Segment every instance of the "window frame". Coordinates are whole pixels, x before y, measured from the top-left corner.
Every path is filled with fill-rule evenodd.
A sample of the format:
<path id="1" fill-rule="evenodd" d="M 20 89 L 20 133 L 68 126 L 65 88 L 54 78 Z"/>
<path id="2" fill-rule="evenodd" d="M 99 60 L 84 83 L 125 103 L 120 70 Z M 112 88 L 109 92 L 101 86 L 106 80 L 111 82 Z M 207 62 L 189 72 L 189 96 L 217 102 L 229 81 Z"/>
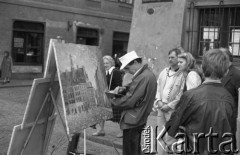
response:
<path id="1" fill-rule="evenodd" d="M 173 0 L 142 0 L 142 2 L 143 4 L 148 3 L 154 3 L 167 2 L 173 2 Z"/>
<path id="2" fill-rule="evenodd" d="M 114 31 L 113 30 L 112 37 L 112 54 L 113 56 L 118 53 L 120 52 L 115 52 L 114 49 L 114 42 L 123 42 L 127 43 L 127 48 L 128 48 L 129 43 L 130 33 L 128 32 Z M 123 38 L 123 39 L 117 37 L 113 37 L 116 36 L 113 34 L 117 34 L 118 32 L 120 35 L 123 34 L 128 35 L 128 39 Z M 127 53 L 127 49 L 126 50 Z M 123 50 L 122 52 L 124 52 Z"/>
<path id="3" fill-rule="evenodd" d="M 131 2 L 127 2 L 127 0 L 117 0 L 118 2 L 124 4 L 133 5 L 134 4 L 134 0 L 131 0 Z"/>
<path id="4" fill-rule="evenodd" d="M 81 26 L 77 26 L 76 37 L 76 44 L 80 44 L 82 43 L 78 43 L 78 38 L 94 39 L 97 39 L 97 44 L 96 45 L 84 44 L 85 45 L 96 46 L 100 46 L 100 29 L 99 28 L 85 27 Z M 96 37 L 84 34 L 84 36 L 82 33 L 82 36 L 79 32 L 78 34 L 80 28 L 88 30 L 95 30 L 98 32 L 96 34 L 98 35 Z"/>
<path id="5" fill-rule="evenodd" d="M 35 21 L 25 20 L 17 19 L 13 19 L 12 22 L 12 35 L 11 42 L 12 40 L 11 47 L 11 55 L 13 59 L 13 65 L 28 66 L 42 66 L 43 68 L 44 62 L 44 58 L 45 50 L 44 52 L 45 44 L 45 36 L 46 24 L 43 22 Z M 24 62 L 16 62 L 15 60 L 16 54 L 14 48 L 15 48 L 14 45 L 14 34 L 19 32 L 23 32 L 25 36 L 29 36 L 31 33 L 40 34 L 42 35 L 42 42 L 38 49 L 41 51 L 40 54 L 40 62 L 35 62 L 37 63 L 32 62 L 28 62 L 26 61 L 27 57 L 27 49 L 31 48 L 29 46 L 28 48 L 26 44 L 25 40 L 23 44 L 24 58 Z M 15 22 L 18 22 L 40 24 L 43 26 L 43 30 L 32 30 L 28 29 L 15 28 L 14 25 Z M 29 41 L 28 38 L 26 41 Z M 32 48 L 36 48 L 37 47 L 32 47 Z"/>
<path id="6" fill-rule="evenodd" d="M 203 2 L 204 5 L 201 5 L 202 3 L 198 4 L 190 1 L 188 9 L 189 11 L 187 15 L 186 21 L 188 22 L 185 29 L 187 33 L 185 33 L 187 37 L 185 37 L 184 44 L 185 49 L 190 52 L 198 59 L 202 59 L 202 56 L 200 52 L 201 48 L 200 43 L 204 41 L 200 39 L 203 34 L 203 31 L 201 31 L 201 26 L 204 26 L 200 24 L 201 20 L 200 11 L 202 9 L 214 9 L 219 8 L 225 10 L 223 9 L 228 9 L 230 8 L 234 10 L 236 7 L 237 11 L 240 7 L 240 3 L 238 4 L 230 4 L 226 5 L 221 4 L 221 2 L 218 4 L 210 5 L 205 2 Z M 219 47 L 225 46 L 223 45 L 226 44 L 229 46 L 231 42 L 230 38 L 229 38 L 232 32 L 232 31 L 229 30 L 226 32 L 222 30 L 223 26 L 224 25 L 219 25 L 219 33 L 217 34 L 220 39 L 216 41 L 213 42 L 217 43 L 218 41 Z M 238 55 L 234 55 L 234 61 L 238 61 L 239 60 L 236 60 L 240 58 L 240 48 L 239 48 Z M 224 39 L 226 40 L 221 40 L 224 33 L 229 37 Z M 227 23 L 227 27 L 231 27 L 231 23 Z M 226 20 L 221 17 L 220 16 L 220 20 Z M 240 45 L 240 42 L 238 42 L 239 47 Z M 240 28 L 240 24 L 238 29 L 239 30 Z M 219 14 L 223 14 L 222 12 Z M 236 21 L 239 19 L 235 19 Z"/>

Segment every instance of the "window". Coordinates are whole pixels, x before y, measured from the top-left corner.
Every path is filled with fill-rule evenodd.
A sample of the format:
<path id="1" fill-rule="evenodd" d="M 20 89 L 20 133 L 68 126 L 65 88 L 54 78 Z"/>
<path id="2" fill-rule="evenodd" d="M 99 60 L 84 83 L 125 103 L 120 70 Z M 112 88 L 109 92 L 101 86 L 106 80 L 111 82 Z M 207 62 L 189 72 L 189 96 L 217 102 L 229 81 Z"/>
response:
<path id="1" fill-rule="evenodd" d="M 120 3 L 133 4 L 133 0 L 118 0 Z"/>
<path id="2" fill-rule="evenodd" d="M 240 56 L 240 7 L 227 6 L 219 5 L 220 6 L 202 8 L 192 7 L 190 13 L 189 24 L 190 30 L 188 34 L 188 51 L 194 51 L 194 40 L 198 40 L 196 45 L 197 49 L 197 56 L 202 56 L 204 52 L 212 48 L 217 48 L 222 47 L 229 48 L 233 55 L 236 57 Z M 198 21 L 193 20 L 195 12 L 198 16 Z M 197 21 L 198 23 L 198 27 L 194 26 Z"/>
<path id="3" fill-rule="evenodd" d="M 98 46 L 99 44 L 99 30 L 97 29 L 88 28 L 78 27 L 77 31 L 77 35 L 76 42 L 78 44 L 90 45 L 94 46 Z"/>
<path id="4" fill-rule="evenodd" d="M 12 53 L 13 61 L 15 64 L 19 64 L 28 65 L 26 64 L 38 65 L 42 64 L 43 56 L 43 45 L 44 29 L 44 25 L 43 23 L 39 23 L 22 21 L 15 21 L 13 24 L 13 30 Z"/>
<path id="5" fill-rule="evenodd" d="M 149 3 L 162 2 L 173 2 L 173 0 L 142 0 L 142 3 Z"/>
<path id="6" fill-rule="evenodd" d="M 126 54 L 128 46 L 129 34 L 130 33 L 120 32 L 114 32 L 113 35 L 113 56 L 115 56 L 115 53 L 117 57 L 119 57 L 125 54 Z"/>

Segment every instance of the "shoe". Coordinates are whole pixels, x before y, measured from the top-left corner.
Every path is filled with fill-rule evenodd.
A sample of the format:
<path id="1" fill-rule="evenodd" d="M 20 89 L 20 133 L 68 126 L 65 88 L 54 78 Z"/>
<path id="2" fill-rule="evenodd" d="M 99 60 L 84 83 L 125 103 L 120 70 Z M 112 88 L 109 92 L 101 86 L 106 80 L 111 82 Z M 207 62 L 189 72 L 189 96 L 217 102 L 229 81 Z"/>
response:
<path id="1" fill-rule="evenodd" d="M 105 136 L 105 132 L 101 132 L 97 131 L 98 132 L 91 134 L 94 136 Z"/>
<path id="2" fill-rule="evenodd" d="M 121 131 L 116 137 L 118 138 L 122 138 L 123 136 L 123 132 Z"/>
<path id="3" fill-rule="evenodd" d="M 7 81 L 7 83 L 10 83 L 10 81 Z"/>

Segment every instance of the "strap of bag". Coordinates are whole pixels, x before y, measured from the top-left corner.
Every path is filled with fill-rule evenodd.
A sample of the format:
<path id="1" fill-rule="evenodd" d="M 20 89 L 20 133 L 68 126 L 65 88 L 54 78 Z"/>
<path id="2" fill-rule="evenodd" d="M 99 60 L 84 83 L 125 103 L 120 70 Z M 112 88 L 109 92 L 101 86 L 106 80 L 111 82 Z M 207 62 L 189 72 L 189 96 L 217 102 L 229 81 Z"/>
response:
<path id="1" fill-rule="evenodd" d="M 113 69 L 112 71 L 109 84 L 108 90 L 110 90 L 112 82 L 113 73 Z"/>

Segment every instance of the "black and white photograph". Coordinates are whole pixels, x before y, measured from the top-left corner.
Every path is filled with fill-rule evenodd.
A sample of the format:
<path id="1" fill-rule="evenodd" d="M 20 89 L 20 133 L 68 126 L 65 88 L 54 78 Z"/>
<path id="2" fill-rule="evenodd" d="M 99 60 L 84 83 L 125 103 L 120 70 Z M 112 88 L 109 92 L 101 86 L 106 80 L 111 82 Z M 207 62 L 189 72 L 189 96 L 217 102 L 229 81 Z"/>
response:
<path id="1" fill-rule="evenodd" d="M 221 155 L 240 155 L 240 0 L 0 0 L 0 155 L 149 155 L 178 155 L 208 155 L 212 154 Z"/>

